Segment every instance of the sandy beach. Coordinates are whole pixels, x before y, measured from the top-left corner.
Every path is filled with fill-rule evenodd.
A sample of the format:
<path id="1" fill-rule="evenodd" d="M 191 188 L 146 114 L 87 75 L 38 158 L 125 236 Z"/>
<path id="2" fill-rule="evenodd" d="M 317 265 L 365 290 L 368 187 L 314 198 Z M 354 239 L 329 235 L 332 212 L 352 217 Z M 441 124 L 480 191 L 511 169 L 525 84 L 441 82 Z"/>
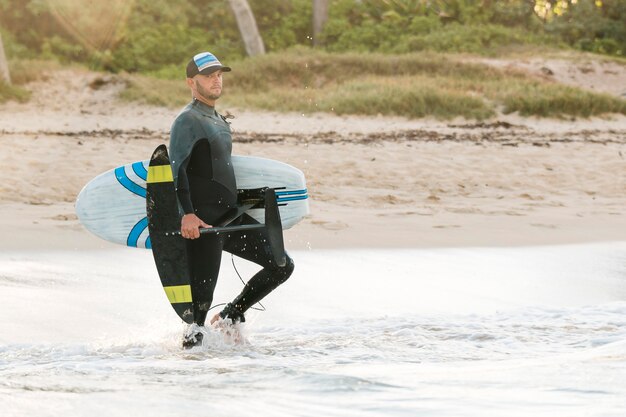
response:
<path id="1" fill-rule="evenodd" d="M 326 114 L 300 115 L 218 108 L 233 114 L 234 154 L 260 156 L 280 160 L 298 167 L 305 173 L 311 197 L 311 216 L 286 233 L 287 247 L 295 249 L 491 246 L 559 244 L 623 240 L 626 220 L 623 209 L 626 205 L 626 118 L 622 116 L 569 120 L 532 119 L 505 114 L 484 122 L 421 120 L 379 117 L 342 117 Z M 75 69 L 51 72 L 46 80 L 27 86 L 34 92 L 30 104 L 7 103 L 0 106 L 0 158 L 6 178 L 0 185 L 0 226 L 4 231 L 0 244 L 1 250 L 106 248 L 112 245 L 91 235 L 79 224 L 72 206 L 83 185 L 100 173 L 126 163 L 148 158 L 155 146 L 168 141 L 169 126 L 179 110 L 119 102 L 116 95 L 124 85 L 112 77 L 96 89 L 94 81 L 103 75 Z M 583 86 L 593 84 L 586 78 Z"/>

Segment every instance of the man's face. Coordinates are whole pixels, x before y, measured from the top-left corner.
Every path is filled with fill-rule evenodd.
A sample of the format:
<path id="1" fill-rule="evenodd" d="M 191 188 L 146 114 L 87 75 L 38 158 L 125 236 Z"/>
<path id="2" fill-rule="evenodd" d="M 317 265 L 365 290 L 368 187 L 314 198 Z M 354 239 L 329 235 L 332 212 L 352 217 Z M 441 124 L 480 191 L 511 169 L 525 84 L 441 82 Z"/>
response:
<path id="1" fill-rule="evenodd" d="M 214 101 L 221 97 L 222 89 L 222 71 L 219 70 L 209 75 L 198 75 L 193 78 L 193 89 L 195 93 L 205 99 L 205 100 Z"/>

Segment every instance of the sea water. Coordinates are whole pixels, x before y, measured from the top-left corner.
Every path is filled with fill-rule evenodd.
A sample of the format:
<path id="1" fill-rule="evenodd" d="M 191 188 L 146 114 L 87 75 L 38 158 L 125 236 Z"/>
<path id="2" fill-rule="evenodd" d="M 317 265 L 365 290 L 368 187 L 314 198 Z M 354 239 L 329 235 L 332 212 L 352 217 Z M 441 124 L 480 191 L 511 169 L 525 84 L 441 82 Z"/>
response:
<path id="1" fill-rule="evenodd" d="M 297 267 L 291 279 L 263 301 L 266 311 L 251 310 L 241 330 L 246 342 L 232 345 L 217 331 L 209 329 L 203 346 L 186 352 L 179 347 L 184 327 L 166 300 L 149 251 L 132 249 L 56 252 L 10 252 L 0 254 L 0 416 L 15 416 L 441 416 L 626 416 L 626 242 L 553 247 L 439 249 L 435 250 L 352 250 L 292 252 Z M 228 302 L 242 287 L 228 256 L 224 257 L 214 303 Z M 235 266 L 245 280 L 255 272 L 257 267 L 235 257 Z"/>

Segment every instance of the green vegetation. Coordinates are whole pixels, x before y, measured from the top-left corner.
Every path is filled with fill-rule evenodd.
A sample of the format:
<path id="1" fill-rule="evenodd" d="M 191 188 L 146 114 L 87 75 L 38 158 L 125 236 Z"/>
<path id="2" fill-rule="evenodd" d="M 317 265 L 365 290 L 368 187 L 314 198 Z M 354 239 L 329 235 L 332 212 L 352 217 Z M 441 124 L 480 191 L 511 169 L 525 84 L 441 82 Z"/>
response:
<path id="1" fill-rule="evenodd" d="M 461 116 L 470 119 L 482 119 L 493 115 L 494 113 L 490 106 L 480 97 L 474 97 L 466 91 L 457 91 L 436 85 L 429 85 L 430 78 L 406 78 L 366 76 L 356 81 L 350 81 L 336 85 L 329 84 L 322 88 L 298 90 L 277 86 L 272 91 L 270 98 L 266 92 L 244 92 L 240 90 L 228 101 L 236 104 L 260 108 L 305 112 L 317 111 L 332 112 L 337 114 L 384 115 L 398 115 L 414 118 L 430 116 L 445 119 Z"/>
<path id="2" fill-rule="evenodd" d="M 331 11 L 331 16 L 324 33 L 326 48 L 332 51 L 374 51 L 394 53 L 403 53 L 421 51 L 454 52 L 465 52 L 492 55 L 500 53 L 511 46 L 528 45 L 553 45 L 561 41 L 545 34 L 539 21 L 529 16 L 527 9 L 515 9 L 512 5 L 504 10 L 516 15 L 504 17 L 497 13 L 503 3 L 497 2 L 491 10 L 483 8 L 480 2 L 473 1 L 441 2 L 440 7 L 425 7 L 424 2 L 405 0 L 366 0 L 356 5 L 352 0 L 336 0 Z M 457 7 L 451 7 L 455 2 Z"/>
<path id="3" fill-rule="evenodd" d="M 564 47 L 617 56 L 626 55 L 626 0 L 597 1 L 588 0 L 330 0 L 329 18 L 322 36 L 322 49 L 333 52 L 377 52 L 393 54 L 424 51 L 453 52 L 493 55 L 524 46 Z M 230 61 L 244 57 L 245 53 L 235 21 L 227 0 L 111 0 L 107 2 L 88 2 L 84 0 L 0 0 L 0 24 L 8 56 L 14 58 L 56 58 L 65 62 L 82 62 L 95 68 L 116 72 L 158 72 L 173 65 L 180 66 L 197 51 L 209 49 L 225 60 Z M 312 0 L 249 0 L 268 51 L 277 52 L 296 46 L 312 46 Z"/>
<path id="4" fill-rule="evenodd" d="M 376 114 L 447 118 L 459 116 L 481 119 L 493 115 L 496 109 L 528 115 L 549 116 L 589 116 L 609 112 L 624 113 L 624 100 L 563 86 L 518 73 L 460 61 L 445 54 L 460 53 L 492 56 L 522 51 L 560 51 L 571 48 L 608 55 L 619 61 L 626 53 L 626 0 L 423 0 L 330 0 L 329 18 L 321 37 L 321 46 L 312 51 L 312 0 L 249 0 L 269 55 L 247 60 L 239 32 L 227 0 L 112 0 L 98 3 L 85 0 L 0 0 L 0 27 L 14 82 L 20 85 L 41 76 L 40 68 L 77 62 L 95 69 L 122 74 L 129 88 L 123 93 L 124 99 L 177 107 L 187 102 L 189 94 L 182 80 L 182 69 L 192 54 L 209 49 L 237 70 L 227 76 L 225 101 L 232 106 L 305 112 L 330 111 L 339 114 Z M 3 96 L 17 98 L 23 90 L 3 86 Z"/>
<path id="5" fill-rule="evenodd" d="M 502 98 L 505 108 L 505 112 L 518 112 L 524 116 L 531 116 L 536 115 L 546 117 L 574 116 L 587 117 L 608 113 L 617 113 L 626 114 L 626 101 L 606 94 L 596 94 L 571 87 L 556 85 L 547 85 L 535 84 L 524 90 L 512 91 Z"/>
<path id="6" fill-rule="evenodd" d="M 471 119 L 484 119 L 495 114 L 496 109 L 528 115 L 547 117 L 578 116 L 586 117 L 610 112 L 626 114 L 626 101 L 610 96 L 592 93 L 542 80 L 512 70 L 500 70 L 486 65 L 463 63 L 441 54 L 423 53 L 397 55 L 379 54 L 333 54 L 299 48 L 279 54 L 272 54 L 232 63 L 234 71 L 225 75 L 225 92 L 221 107 L 231 106 L 307 113 L 321 111 L 339 114 L 384 115 L 398 115 L 414 118 L 432 116 L 441 119 L 449 119 L 459 116 Z M 181 106 L 189 101 L 189 92 L 180 73 L 177 81 L 136 76 L 126 77 L 129 87 L 124 94 L 125 99 L 175 107 Z"/>

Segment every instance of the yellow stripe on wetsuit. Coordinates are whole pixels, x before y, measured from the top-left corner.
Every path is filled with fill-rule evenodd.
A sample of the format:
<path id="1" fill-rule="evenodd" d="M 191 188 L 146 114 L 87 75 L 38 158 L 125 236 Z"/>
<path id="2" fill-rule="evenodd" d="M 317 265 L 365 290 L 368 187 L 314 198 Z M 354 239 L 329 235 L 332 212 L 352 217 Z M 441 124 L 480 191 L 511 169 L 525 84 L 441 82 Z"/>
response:
<path id="1" fill-rule="evenodd" d="M 182 285 L 178 286 L 174 286 L 164 287 L 165 292 L 169 301 L 171 304 L 184 303 L 192 302 L 192 297 L 190 285 Z"/>
<path id="2" fill-rule="evenodd" d="M 147 183 L 151 183 L 172 182 L 173 180 L 172 171 L 170 165 L 159 165 L 157 166 L 149 166 L 148 169 Z"/>

